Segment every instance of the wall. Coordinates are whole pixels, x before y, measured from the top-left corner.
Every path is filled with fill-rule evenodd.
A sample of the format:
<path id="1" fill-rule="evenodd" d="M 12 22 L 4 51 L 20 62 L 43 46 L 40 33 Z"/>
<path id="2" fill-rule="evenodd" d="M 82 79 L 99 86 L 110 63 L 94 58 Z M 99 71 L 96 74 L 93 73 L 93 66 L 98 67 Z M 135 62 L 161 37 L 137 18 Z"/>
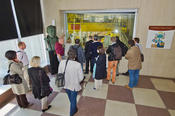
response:
<path id="1" fill-rule="evenodd" d="M 137 8 L 138 10 L 136 29 L 136 36 L 140 37 L 141 39 L 141 43 L 143 46 L 143 50 L 145 57 L 145 62 L 143 63 L 143 67 L 140 74 L 144 75 L 157 76 L 162 77 L 175 78 L 175 40 L 173 41 L 171 49 L 167 50 L 149 49 L 145 48 L 146 46 L 148 27 L 151 25 L 166 25 L 164 26 L 171 25 L 175 25 L 175 12 L 174 14 L 175 9 L 174 4 L 175 4 L 175 0 L 43 0 L 44 6 L 45 23 L 45 27 L 46 27 L 51 24 L 52 20 L 55 19 L 56 21 L 57 30 L 57 34 L 61 33 L 63 29 L 63 24 L 60 19 L 63 18 L 63 13 L 62 15 L 61 11 L 66 10 L 105 10 L 105 9 L 109 10 L 116 9 L 126 9 Z"/>

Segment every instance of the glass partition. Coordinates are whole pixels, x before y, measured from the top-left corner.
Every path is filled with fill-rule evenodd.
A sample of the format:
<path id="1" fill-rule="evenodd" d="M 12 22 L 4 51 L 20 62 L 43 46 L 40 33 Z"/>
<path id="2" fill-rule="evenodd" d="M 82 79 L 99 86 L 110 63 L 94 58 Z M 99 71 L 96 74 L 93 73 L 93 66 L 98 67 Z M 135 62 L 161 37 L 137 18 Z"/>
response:
<path id="1" fill-rule="evenodd" d="M 127 45 L 127 41 L 133 37 L 134 24 L 135 16 L 135 12 L 133 12 L 115 13 L 116 12 L 108 13 L 104 12 L 106 13 L 98 12 L 100 13 L 67 13 L 65 14 L 66 20 L 65 24 L 66 30 L 66 42 L 69 43 L 74 44 L 74 40 L 78 38 L 82 41 L 81 42 L 82 46 L 84 46 L 86 41 L 88 40 L 88 36 L 92 36 L 96 34 L 100 37 L 100 41 L 104 44 L 104 47 L 107 47 L 110 43 L 110 38 L 113 36 L 119 36 L 121 41 Z"/>

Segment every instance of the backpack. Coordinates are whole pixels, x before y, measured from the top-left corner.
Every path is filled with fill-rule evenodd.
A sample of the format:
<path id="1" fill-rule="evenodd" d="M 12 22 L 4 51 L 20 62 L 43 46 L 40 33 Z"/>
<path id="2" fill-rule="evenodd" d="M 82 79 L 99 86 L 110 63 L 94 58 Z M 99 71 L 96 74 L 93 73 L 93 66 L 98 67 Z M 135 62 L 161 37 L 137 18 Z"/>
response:
<path id="1" fill-rule="evenodd" d="M 115 60 L 121 60 L 122 56 L 122 50 L 120 46 L 119 45 L 117 46 L 113 46 L 113 52 Z"/>

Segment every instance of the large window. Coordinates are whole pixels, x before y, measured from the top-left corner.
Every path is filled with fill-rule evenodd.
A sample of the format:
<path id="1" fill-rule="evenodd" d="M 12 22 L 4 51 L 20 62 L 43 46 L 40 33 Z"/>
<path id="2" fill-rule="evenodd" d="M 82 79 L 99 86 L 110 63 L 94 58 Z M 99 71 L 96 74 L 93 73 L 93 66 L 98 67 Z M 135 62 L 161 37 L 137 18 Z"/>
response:
<path id="1" fill-rule="evenodd" d="M 74 43 L 74 40 L 78 38 L 80 38 L 82 46 L 84 46 L 85 43 L 90 35 L 92 36 L 96 34 L 98 35 L 104 45 L 104 47 L 107 47 L 110 43 L 110 38 L 113 36 L 119 36 L 121 41 L 127 45 L 127 42 L 128 40 L 133 38 L 134 27 L 135 17 L 135 12 L 88 12 L 84 13 L 80 12 L 78 13 L 70 12 L 71 13 L 67 12 L 65 15 L 66 23 L 65 21 L 66 33 L 66 39 L 68 39 L 68 38 L 72 40 L 71 42 Z"/>

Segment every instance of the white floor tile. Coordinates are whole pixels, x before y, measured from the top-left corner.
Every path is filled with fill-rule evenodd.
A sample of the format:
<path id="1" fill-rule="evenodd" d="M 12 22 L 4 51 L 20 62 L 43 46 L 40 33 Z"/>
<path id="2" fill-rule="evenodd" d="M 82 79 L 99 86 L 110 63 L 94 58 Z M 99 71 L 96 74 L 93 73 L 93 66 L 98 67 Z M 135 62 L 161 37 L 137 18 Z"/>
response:
<path id="1" fill-rule="evenodd" d="M 165 106 L 162 100 L 156 90 L 147 89 L 139 88 L 134 88 L 133 91 L 134 99 L 136 104 L 138 104 L 148 106 L 156 107 L 161 108 L 165 108 Z"/>
<path id="2" fill-rule="evenodd" d="M 175 110 L 168 110 L 171 116 L 175 116 Z"/>
<path id="3" fill-rule="evenodd" d="M 113 85 L 117 85 L 122 86 L 128 85 L 129 81 L 129 77 L 127 76 L 120 75 L 116 77 L 116 80 L 114 84 L 112 84 L 111 80 L 109 83 L 109 84 Z"/>
<path id="4" fill-rule="evenodd" d="M 137 114 L 135 104 L 132 104 L 123 102 L 113 101 L 111 100 L 107 100 L 105 112 L 105 116 L 137 116 Z"/>
<path id="5" fill-rule="evenodd" d="M 29 109 L 25 108 L 27 109 L 19 108 L 18 107 L 17 111 L 16 111 L 9 116 L 41 116 L 42 112 L 41 112 L 34 110 Z"/>
<path id="6" fill-rule="evenodd" d="M 84 90 L 82 95 L 85 96 L 87 96 L 97 98 L 106 99 L 108 90 L 108 85 L 107 84 L 103 84 L 101 88 L 99 90 L 95 90 L 93 89 L 94 87 L 94 82 L 88 82 L 85 89 Z"/>
<path id="7" fill-rule="evenodd" d="M 65 93 L 59 93 L 54 99 L 51 103 L 52 104 L 49 104 L 53 106 L 47 111 L 46 112 L 53 114 L 65 116 L 69 116 L 70 106 L 69 100 L 67 94 Z M 78 94 L 77 99 L 77 104 L 78 102 L 80 97 Z"/>
<path id="8" fill-rule="evenodd" d="M 151 78 L 152 83 L 154 84 L 155 88 L 162 91 L 171 92 L 175 92 L 175 83 L 171 80 L 161 79 L 157 79 Z"/>

